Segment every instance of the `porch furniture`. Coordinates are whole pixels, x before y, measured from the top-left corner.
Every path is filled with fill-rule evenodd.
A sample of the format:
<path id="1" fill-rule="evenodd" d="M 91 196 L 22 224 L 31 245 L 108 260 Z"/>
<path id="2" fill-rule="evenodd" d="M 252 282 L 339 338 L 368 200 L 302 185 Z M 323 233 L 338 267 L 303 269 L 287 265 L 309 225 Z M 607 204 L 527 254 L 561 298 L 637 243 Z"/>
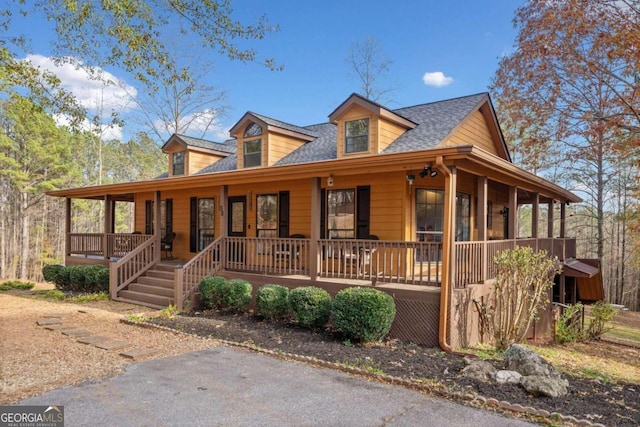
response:
<path id="1" fill-rule="evenodd" d="M 351 270 L 356 266 L 358 276 L 363 275 L 366 271 L 365 267 L 371 265 L 372 255 L 377 251 L 377 247 L 366 245 L 354 245 L 349 252 L 349 250 L 343 252 L 342 257 L 344 265 L 344 272 L 348 266 Z M 368 235 L 363 240 L 379 240 L 378 235 Z"/>
<path id="2" fill-rule="evenodd" d="M 162 251 L 165 252 L 165 258 L 163 259 L 169 260 L 173 260 L 174 258 L 172 253 L 173 243 L 174 240 L 176 236 L 176 232 L 171 232 L 162 239 L 161 242 Z"/>
<path id="3" fill-rule="evenodd" d="M 279 261 L 284 261 L 288 266 L 294 259 L 299 262 L 301 245 L 289 242 L 288 242 L 280 244 L 274 246 L 272 253 L 274 258 L 274 262 Z M 304 239 L 306 235 L 300 234 L 293 234 L 286 237 L 289 239 Z"/>

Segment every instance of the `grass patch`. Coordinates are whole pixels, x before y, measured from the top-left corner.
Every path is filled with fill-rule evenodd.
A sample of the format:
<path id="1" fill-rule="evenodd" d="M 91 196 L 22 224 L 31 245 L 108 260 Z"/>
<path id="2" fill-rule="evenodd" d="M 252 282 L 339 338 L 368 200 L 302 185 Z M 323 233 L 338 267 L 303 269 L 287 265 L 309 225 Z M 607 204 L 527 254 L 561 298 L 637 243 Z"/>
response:
<path id="1" fill-rule="evenodd" d="M 36 285 L 30 282 L 24 282 L 17 280 L 11 280 L 13 281 L 8 281 L 1 284 L 0 285 L 0 291 L 19 290 L 29 290 L 31 289 Z"/>
<path id="2" fill-rule="evenodd" d="M 67 295 L 63 292 L 59 290 L 34 290 L 36 291 L 32 291 L 32 294 L 37 297 L 48 299 L 51 299 L 61 301 L 66 299 Z"/>
<path id="3" fill-rule="evenodd" d="M 147 319 L 147 317 L 143 315 L 137 314 L 130 314 L 125 317 L 127 321 L 134 323 L 141 323 L 146 321 Z"/>
<path id="4" fill-rule="evenodd" d="M 615 340 L 619 340 L 628 342 L 633 343 L 640 346 L 640 329 L 621 325 L 615 325 L 613 329 L 605 333 L 602 337 L 609 338 Z"/>
<path id="5" fill-rule="evenodd" d="M 72 302 L 81 303 L 99 301 L 108 301 L 110 298 L 109 293 L 103 291 L 101 292 L 80 295 L 76 296 L 70 297 L 67 300 Z"/>

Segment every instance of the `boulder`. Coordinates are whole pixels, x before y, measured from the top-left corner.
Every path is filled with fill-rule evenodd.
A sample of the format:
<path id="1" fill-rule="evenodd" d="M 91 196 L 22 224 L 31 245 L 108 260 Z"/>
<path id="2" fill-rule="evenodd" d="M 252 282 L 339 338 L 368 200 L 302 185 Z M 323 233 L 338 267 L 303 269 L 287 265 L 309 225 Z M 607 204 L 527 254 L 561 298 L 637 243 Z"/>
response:
<path id="1" fill-rule="evenodd" d="M 474 360 L 472 361 L 467 361 L 468 365 L 461 371 L 461 375 L 465 377 L 476 379 L 482 381 L 488 381 L 492 380 L 495 373 L 496 369 L 493 365 L 488 362 L 481 360 Z"/>
<path id="2" fill-rule="evenodd" d="M 495 381 L 499 384 L 516 384 L 520 383 L 522 376 L 519 372 L 508 370 L 499 370 L 495 372 L 494 377 Z"/>
<path id="3" fill-rule="evenodd" d="M 559 377 L 560 375 L 555 368 L 536 353 L 518 344 L 514 344 L 509 347 L 505 353 L 504 358 L 505 369 L 519 372 L 523 376 L 529 376 L 534 375 Z"/>
<path id="4" fill-rule="evenodd" d="M 538 375 L 523 376 L 520 382 L 527 392 L 528 392 L 535 396 L 540 396 L 557 397 L 567 395 L 569 385 L 568 381 L 559 377 L 555 377 Z"/>

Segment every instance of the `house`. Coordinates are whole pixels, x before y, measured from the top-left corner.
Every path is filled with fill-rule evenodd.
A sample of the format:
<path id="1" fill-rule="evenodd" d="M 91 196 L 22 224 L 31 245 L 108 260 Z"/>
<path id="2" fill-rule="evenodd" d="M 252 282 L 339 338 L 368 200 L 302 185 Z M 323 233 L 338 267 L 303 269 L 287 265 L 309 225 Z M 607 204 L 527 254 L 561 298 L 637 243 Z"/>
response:
<path id="1" fill-rule="evenodd" d="M 248 111 L 230 130 L 232 139 L 219 143 L 173 134 L 161 149 L 168 155 L 168 173 L 154 180 L 53 191 L 49 195 L 67 198 L 66 264 L 103 262 L 111 267 L 111 299 L 137 302 L 154 306 L 179 305 L 194 298 L 200 278 L 213 273 L 247 278 L 252 284 L 277 283 L 288 286 L 319 285 L 334 293 L 348 285 L 374 286 L 394 296 L 398 313 L 390 334 L 398 338 L 449 349 L 481 340 L 473 302 L 488 298 L 495 275 L 491 260 L 497 251 L 524 245 L 547 251 L 567 266 L 556 282 L 558 299 L 603 296 L 599 268 L 590 261 L 576 260 L 576 240 L 566 236 L 567 205 L 581 201 L 576 195 L 513 164 L 488 93 L 479 94 L 392 110 L 353 93 L 329 115 L 329 122 L 307 126 L 298 126 Z M 104 200 L 104 234 L 75 234 L 70 220 L 73 199 Z M 135 234 L 113 234 L 114 204 L 122 202 L 135 204 Z M 527 236 L 519 236 L 519 211 L 531 211 Z M 165 257 L 180 260 L 166 264 Z"/>

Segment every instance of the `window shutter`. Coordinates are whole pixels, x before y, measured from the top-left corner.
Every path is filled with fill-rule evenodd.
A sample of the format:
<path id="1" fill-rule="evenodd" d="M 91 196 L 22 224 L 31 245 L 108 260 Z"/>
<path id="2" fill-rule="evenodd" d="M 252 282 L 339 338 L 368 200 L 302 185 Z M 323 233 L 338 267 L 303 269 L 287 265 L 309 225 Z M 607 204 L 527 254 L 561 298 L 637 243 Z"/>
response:
<path id="1" fill-rule="evenodd" d="M 153 234 L 153 201 L 149 200 L 145 201 L 145 234 Z"/>
<path id="2" fill-rule="evenodd" d="M 198 197 L 191 197 L 190 200 L 190 252 L 197 252 L 197 236 L 198 214 Z"/>
<path id="3" fill-rule="evenodd" d="M 357 212 L 356 239 L 366 239 L 370 234 L 370 186 L 357 187 L 357 203 L 356 208 Z"/>
<path id="4" fill-rule="evenodd" d="M 290 234 L 289 222 L 290 200 L 290 196 L 289 191 L 280 191 L 278 199 L 278 218 L 279 222 L 278 235 L 281 238 L 287 238 Z"/>

